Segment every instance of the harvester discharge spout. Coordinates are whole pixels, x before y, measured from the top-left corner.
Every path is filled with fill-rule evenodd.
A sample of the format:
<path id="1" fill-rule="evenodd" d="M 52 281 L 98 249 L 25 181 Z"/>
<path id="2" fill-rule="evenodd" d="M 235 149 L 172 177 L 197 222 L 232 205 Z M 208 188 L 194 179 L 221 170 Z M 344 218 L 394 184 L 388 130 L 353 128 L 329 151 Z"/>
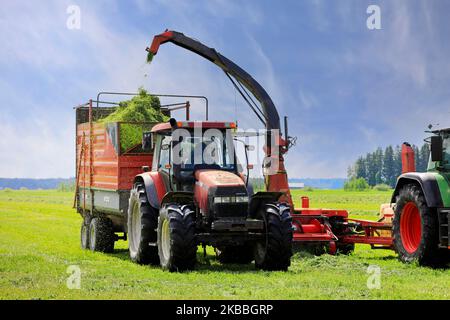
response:
<path id="1" fill-rule="evenodd" d="M 266 143 L 264 150 L 266 157 L 263 166 L 265 167 L 264 173 L 267 191 L 284 192 L 284 201 L 288 202 L 293 209 L 293 204 L 290 193 L 287 175 L 284 165 L 284 161 L 283 154 L 287 152 L 289 147 L 293 144 L 289 137 L 282 137 L 280 130 L 280 118 L 277 110 L 271 98 L 266 91 L 255 79 L 239 66 L 215 50 L 179 32 L 167 30 L 161 34 L 155 36 L 150 47 L 146 48 L 148 55 L 148 60 L 152 60 L 158 52 L 160 45 L 169 42 L 195 53 L 215 64 L 221 68 L 237 90 L 250 107 L 260 121 L 264 124 L 266 131 Z M 258 101 L 261 107 L 259 107 L 255 102 L 251 96 L 250 92 Z"/>

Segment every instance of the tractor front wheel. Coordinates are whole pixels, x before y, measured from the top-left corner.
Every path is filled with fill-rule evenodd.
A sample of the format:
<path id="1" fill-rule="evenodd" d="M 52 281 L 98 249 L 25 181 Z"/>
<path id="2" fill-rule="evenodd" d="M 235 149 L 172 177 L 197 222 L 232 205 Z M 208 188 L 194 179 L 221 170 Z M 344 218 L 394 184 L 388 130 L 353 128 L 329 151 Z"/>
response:
<path id="1" fill-rule="evenodd" d="M 157 232 L 158 242 L 158 251 L 161 267 L 172 272 L 189 270 L 194 268 L 196 263 L 197 243 L 195 233 L 195 228 L 194 211 L 191 206 L 185 205 L 169 204 L 164 206 L 160 210 L 160 214 L 158 220 L 158 227 Z"/>
<path id="2" fill-rule="evenodd" d="M 422 191 L 418 186 L 412 184 L 402 187 L 396 200 L 396 207 L 393 222 L 393 237 L 395 250 L 398 254 L 401 261 L 406 262 L 418 261 L 420 265 L 433 265 L 437 263 L 437 259 L 439 255 L 438 248 L 438 227 L 437 214 L 434 209 L 428 207 Z"/>
<path id="3" fill-rule="evenodd" d="M 130 195 L 127 219 L 127 226 L 129 246 L 129 254 L 132 261 L 141 264 L 159 264 L 159 259 L 156 244 L 157 232 L 156 234 L 158 212 L 150 204 L 143 184 L 137 183 L 131 191 Z"/>
<path id="4" fill-rule="evenodd" d="M 258 241 L 255 245 L 254 252 L 255 264 L 256 268 L 271 271 L 286 271 L 290 265 L 290 261 L 292 254 L 292 239 L 293 235 L 292 220 L 290 213 L 290 207 L 284 203 L 268 203 L 263 206 L 263 209 L 261 215 L 265 223 L 265 236 L 262 241 Z"/>

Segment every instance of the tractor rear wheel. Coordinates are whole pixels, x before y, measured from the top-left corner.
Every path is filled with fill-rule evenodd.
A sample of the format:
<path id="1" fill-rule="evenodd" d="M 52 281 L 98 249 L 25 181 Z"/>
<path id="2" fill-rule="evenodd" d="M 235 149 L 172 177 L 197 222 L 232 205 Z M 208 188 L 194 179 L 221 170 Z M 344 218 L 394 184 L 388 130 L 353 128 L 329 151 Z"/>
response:
<path id="1" fill-rule="evenodd" d="M 238 245 L 222 247 L 219 247 L 215 249 L 217 257 L 220 262 L 224 264 L 230 263 L 241 264 L 247 264 L 251 263 L 254 259 L 253 250 L 252 246 L 246 244 L 244 245 Z"/>
<path id="2" fill-rule="evenodd" d="M 110 219 L 102 217 L 93 217 L 90 223 L 89 230 L 89 246 L 92 251 L 97 251 L 101 252 L 110 253 L 114 251 L 114 244 L 115 240 L 114 237 L 114 233 L 112 223 Z"/>
<path id="3" fill-rule="evenodd" d="M 80 232 L 80 238 L 81 248 L 84 249 L 88 249 L 90 248 L 89 237 L 89 226 L 90 222 L 89 219 L 85 218 L 84 218 L 81 225 Z"/>
<path id="4" fill-rule="evenodd" d="M 395 214 L 393 220 L 393 235 L 394 247 L 401 261 L 406 262 L 418 261 L 420 265 L 434 265 L 439 263 L 438 239 L 438 227 L 437 214 L 434 209 L 428 207 L 422 191 L 418 186 L 411 184 L 403 187 L 400 191 L 396 201 L 396 205 Z"/>
<path id="5" fill-rule="evenodd" d="M 129 254 L 132 261 L 141 264 L 158 264 L 159 262 L 158 251 L 156 246 L 157 234 L 157 220 L 158 214 L 155 208 L 151 207 L 143 184 L 137 183 L 131 191 L 130 194 L 127 221 L 127 226 L 129 245 Z"/>
<path id="6" fill-rule="evenodd" d="M 281 270 L 282 271 L 286 271 L 290 265 L 290 261 L 292 254 L 292 239 L 293 235 L 292 220 L 290 213 L 290 207 L 284 203 L 268 203 L 263 206 L 263 209 L 260 215 L 261 215 L 265 223 L 265 237 L 262 241 L 258 241 L 255 245 L 254 251 L 255 263 L 256 268 L 271 271 Z"/>
<path id="7" fill-rule="evenodd" d="M 161 267 L 172 272 L 189 270 L 194 268 L 196 263 L 197 243 L 195 233 L 195 228 L 194 211 L 191 206 L 185 205 L 169 204 L 161 208 L 158 223 L 157 235 L 158 239 L 158 250 Z"/>

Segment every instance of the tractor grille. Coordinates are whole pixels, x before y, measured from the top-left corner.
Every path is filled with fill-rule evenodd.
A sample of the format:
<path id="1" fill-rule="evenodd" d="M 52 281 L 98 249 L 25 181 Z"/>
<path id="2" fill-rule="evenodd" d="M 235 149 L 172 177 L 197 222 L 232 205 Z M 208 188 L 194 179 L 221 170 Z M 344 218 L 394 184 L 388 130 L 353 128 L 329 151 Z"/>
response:
<path id="1" fill-rule="evenodd" d="M 222 203 L 218 204 L 215 204 L 213 213 L 215 218 L 236 217 L 247 217 L 248 205 L 247 203 Z"/>

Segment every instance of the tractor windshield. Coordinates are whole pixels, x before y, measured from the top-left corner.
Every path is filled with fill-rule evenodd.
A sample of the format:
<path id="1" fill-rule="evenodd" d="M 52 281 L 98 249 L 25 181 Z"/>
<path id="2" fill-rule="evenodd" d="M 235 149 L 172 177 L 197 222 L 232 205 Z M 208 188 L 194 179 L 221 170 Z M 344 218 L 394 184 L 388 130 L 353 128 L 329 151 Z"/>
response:
<path id="1" fill-rule="evenodd" d="M 450 168 L 450 132 L 449 134 L 448 132 L 443 134 L 443 160 L 444 165 L 446 168 Z"/>

